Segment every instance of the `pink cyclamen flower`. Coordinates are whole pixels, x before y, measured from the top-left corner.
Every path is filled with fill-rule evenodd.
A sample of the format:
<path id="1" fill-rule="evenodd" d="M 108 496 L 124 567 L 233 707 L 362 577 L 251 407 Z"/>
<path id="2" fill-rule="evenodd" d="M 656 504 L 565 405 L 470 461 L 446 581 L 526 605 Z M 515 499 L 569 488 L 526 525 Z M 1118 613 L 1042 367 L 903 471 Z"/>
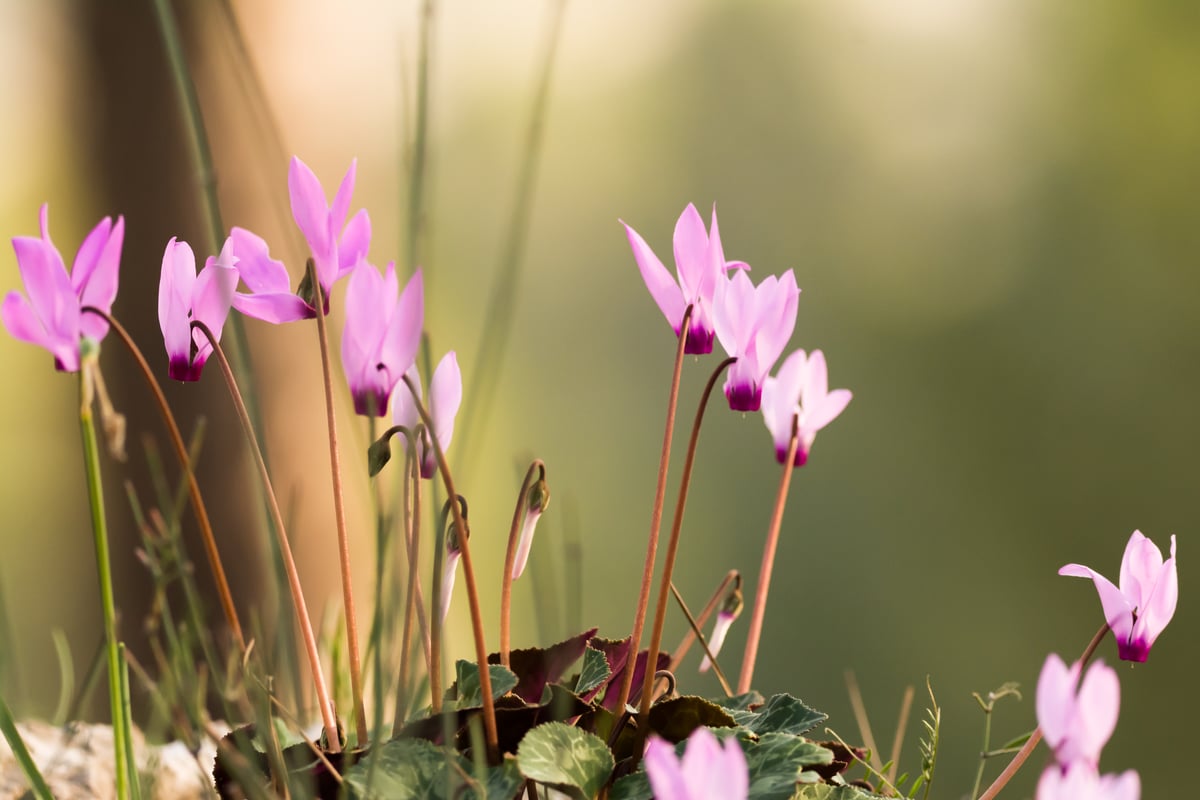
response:
<path id="1" fill-rule="evenodd" d="M 1047 743 L 1054 752 L 1059 765 L 1065 767 L 1077 762 L 1085 763 L 1095 769 L 1098 764 L 1100 753 L 1115 729 L 1120 703 L 1120 685 L 1115 671 L 1101 662 L 1092 664 L 1080 684 L 1080 668 L 1077 662 L 1069 668 L 1057 654 L 1050 654 L 1042 669 L 1037 686 L 1036 707 L 1038 722 Z"/>
<path id="2" fill-rule="evenodd" d="M 730 736 L 722 742 L 707 728 L 701 727 L 696 729 L 688 739 L 684 755 L 678 759 L 672 744 L 656 736 L 650 738 L 644 758 L 645 769 L 656 800 L 746 800 L 749 786 L 748 768 L 744 754 L 736 737 Z"/>
<path id="3" fill-rule="evenodd" d="M 1094 767 L 1082 762 L 1077 762 L 1064 767 L 1053 764 L 1045 769 L 1038 784 L 1036 800 L 1139 800 L 1141 793 L 1140 777 L 1137 772 L 1130 770 L 1118 775 L 1112 774 L 1100 775 Z"/>
<path id="4" fill-rule="evenodd" d="M 431 381 L 427 409 L 432 420 L 439 445 L 444 453 L 451 443 L 455 419 L 462 400 L 462 379 L 455 352 L 451 351 L 444 356 L 436 367 Z M 410 391 L 405 387 L 401 387 L 401 391 L 397 392 L 393 406 L 393 419 L 395 423 L 414 431 L 421 421 Z M 426 429 L 422 434 L 421 471 L 422 477 L 429 479 L 437 473 L 437 463 L 429 433 Z M 407 372 L 421 397 L 420 376 L 415 363 Z"/>
<path id="5" fill-rule="evenodd" d="M 713 315 L 716 335 L 728 355 L 738 360 L 730 366 L 724 389 L 731 409 L 737 411 L 756 411 L 760 409 L 762 383 L 790 340 L 795 326 L 800 290 L 797 285 L 793 271 L 789 270 L 780 278 L 770 275 L 755 288 L 745 271 L 738 270 L 730 279 L 719 278 L 714 296 Z"/>
<path id="6" fill-rule="evenodd" d="M 323 304 L 323 312 L 328 313 L 330 293 L 335 282 L 347 274 L 366 256 L 371 238 L 370 219 L 363 208 L 347 224 L 346 219 L 355 180 L 356 162 L 352 162 L 331 204 L 326 203 L 323 188 L 313 172 L 297 157 L 293 157 L 289 169 L 288 183 L 292 214 L 311 251 Z M 303 297 L 290 288 L 290 277 L 282 262 L 271 258 L 265 240 L 249 231 L 235 227 L 231 232 L 234 242 L 234 253 L 239 259 L 238 270 L 250 293 L 235 295 L 233 306 L 244 314 L 272 323 L 279 323 L 315 317 L 318 287 L 308 287 Z"/>
<path id="7" fill-rule="evenodd" d="M 48 205 L 42 204 L 39 213 L 40 237 L 14 237 L 12 242 L 28 298 L 16 291 L 9 292 L 0 308 L 0 318 L 13 337 L 43 347 L 54 356 L 56 370 L 75 373 L 80 367 L 80 342 L 83 337 L 97 343 L 108 333 L 109 325 L 101 316 L 80 311 L 85 305 L 109 313 L 118 289 L 118 274 L 124 229 L 123 217 L 118 217 L 115 223 L 107 216 L 95 226 L 79 247 L 69 276 L 61 255 L 50 239 L 48 228 Z"/>
<path id="8" fill-rule="evenodd" d="M 799 440 L 793 466 L 803 466 L 807 461 L 816 433 L 839 415 L 851 400 L 853 394 L 847 389 L 828 390 L 827 367 L 823 352 L 815 349 L 808 357 L 803 350 L 796 350 L 784 361 L 775 377 L 767 377 L 763 383 L 761 407 L 765 423 L 775 442 L 777 460 L 782 464 L 786 459 L 791 436 L 794 416 L 799 418 Z"/>
<path id="9" fill-rule="evenodd" d="M 744 262 L 726 262 L 721 244 L 714 204 L 710 232 L 705 230 L 704 224 L 694 205 L 689 203 L 677 222 L 673 236 L 674 252 L 678 281 L 673 277 L 643 238 L 633 229 L 622 221 L 637 264 L 648 289 L 677 336 L 681 333 L 683 318 L 688 304 L 693 306 L 684 350 L 690 354 L 706 354 L 711 352 L 714 335 L 712 316 L 713 296 L 719 280 L 729 268 L 747 268 Z"/>
<path id="10" fill-rule="evenodd" d="M 158 303 L 159 322 L 168 356 L 168 373 L 171 378 L 182 381 L 195 381 L 199 379 L 203 367 L 213 348 L 205 333 L 190 327 L 193 321 L 203 322 L 219 342 L 238 281 L 238 274 L 234 266 L 237 260 L 232 254 L 232 239 L 227 239 L 218 257 L 208 257 L 204 267 L 197 276 L 194 253 L 186 242 L 177 242 L 174 237 L 167 243 L 162 262 Z"/>
<path id="11" fill-rule="evenodd" d="M 365 416 L 386 416 L 388 403 L 396 384 L 414 363 L 423 325 L 423 278 L 419 268 L 398 296 L 398 283 L 394 263 L 389 263 L 384 276 L 365 259 L 352 270 L 346 292 L 346 319 L 342 339 L 342 363 L 351 392 L 356 413 Z"/>
<path id="12" fill-rule="evenodd" d="M 1058 571 L 1060 575 L 1091 578 L 1099 594 L 1106 619 L 1117 641 L 1119 656 L 1122 660 L 1144 662 L 1158 636 L 1173 617 L 1177 605 L 1178 585 L 1176 562 L 1176 537 L 1171 537 L 1170 558 L 1164 562 L 1160 549 L 1139 531 L 1135 530 L 1127 545 L 1120 569 L 1119 588 L 1106 578 L 1088 567 L 1077 564 L 1067 564 Z"/>

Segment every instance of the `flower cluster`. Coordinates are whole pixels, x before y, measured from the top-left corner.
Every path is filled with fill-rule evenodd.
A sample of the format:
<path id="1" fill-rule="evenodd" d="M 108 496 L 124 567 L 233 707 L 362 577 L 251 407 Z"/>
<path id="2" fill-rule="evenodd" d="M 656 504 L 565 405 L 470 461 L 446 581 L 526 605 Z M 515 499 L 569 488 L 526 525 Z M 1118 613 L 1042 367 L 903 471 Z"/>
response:
<path id="1" fill-rule="evenodd" d="M 1077 662 L 1069 668 L 1057 654 L 1051 654 L 1044 664 L 1038 683 L 1036 701 L 1038 722 L 1046 741 L 1054 752 L 1056 763 L 1047 767 L 1038 784 L 1037 800 L 1137 800 L 1140 796 L 1140 778 L 1133 770 L 1118 775 L 1101 775 L 1098 770 L 1099 754 L 1115 729 L 1119 708 L 1120 687 L 1115 671 L 1100 662 L 1091 665 L 1080 684 L 1081 667 Z"/>
<path id="2" fill-rule="evenodd" d="M 775 444 L 777 459 L 784 463 L 795 427 L 798 438 L 794 466 L 805 465 L 817 432 L 840 414 L 852 397 L 844 388 L 829 393 L 825 357 L 819 349 L 808 355 L 799 349 L 786 359 L 776 378 L 769 375 L 794 333 L 800 291 L 792 269 L 780 276 L 767 276 L 756 287 L 748 276 L 750 268 L 745 262 L 726 260 L 719 233 L 715 206 L 709 231 L 694 206 L 689 204 L 676 224 L 673 240 L 677 279 L 672 276 L 641 235 L 623 222 L 630 245 L 645 284 L 677 336 L 685 336 L 684 352 L 694 354 L 711 353 L 714 337 L 734 360 L 723 388 L 731 409 L 744 412 L 761 411 Z M 691 311 L 687 331 L 681 330 L 688 307 Z"/>

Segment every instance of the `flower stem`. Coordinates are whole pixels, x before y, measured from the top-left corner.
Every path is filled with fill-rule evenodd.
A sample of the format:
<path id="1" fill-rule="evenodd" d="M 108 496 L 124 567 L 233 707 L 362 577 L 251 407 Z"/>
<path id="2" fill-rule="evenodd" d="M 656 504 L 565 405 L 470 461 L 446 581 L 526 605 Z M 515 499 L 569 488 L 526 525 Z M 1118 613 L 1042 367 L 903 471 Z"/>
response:
<path id="1" fill-rule="evenodd" d="M 1039 726 L 1033 732 L 1025 743 L 1002 772 L 978 800 L 993 800 L 1017 772 L 1032 753 L 1042 739 L 1042 733 Z M 1086 665 L 1103 639 L 1110 630 L 1109 626 L 1106 622 L 1100 628 L 1084 651 L 1079 660 L 1080 671 Z"/>
<path id="2" fill-rule="evenodd" d="M 716 657 L 702 633 L 701 627 L 703 623 L 693 616 L 675 585 L 671 583 L 670 589 L 689 625 L 689 634 L 692 640 L 698 640 L 709 661 L 726 697 L 733 697 L 733 692 Z M 673 674 L 675 670 L 670 667 L 666 671 Z M 674 656 L 672 662 L 674 665 Z"/>
<path id="3" fill-rule="evenodd" d="M 702 634 L 697 633 L 698 629 L 702 629 L 725 596 L 726 592 L 732 584 L 736 583 L 740 588 L 741 580 L 740 573 L 736 570 L 729 570 L 724 577 L 701 611 L 699 615 L 695 617 L 695 626 L 688 629 L 680 643 L 672 654 L 672 660 L 668 670 L 672 672 L 677 672 L 682 661 L 698 637 L 702 639 Z"/>
<path id="4" fill-rule="evenodd" d="M 685 311 L 682 319 L 668 401 L 663 443 L 649 534 L 638 602 L 630 642 L 629 668 L 625 670 L 615 707 L 618 714 L 623 713 L 632 687 L 633 675 L 649 602 L 650 591 L 654 570 L 664 502 L 678 395 L 688 329 L 693 309 L 690 304 Z M 654 672 L 647 661 L 647 671 Z"/>
<path id="5" fill-rule="evenodd" d="M 514 510 L 508 540 L 501 587 L 500 614 L 500 656 L 501 664 L 506 667 L 510 667 L 510 613 L 511 609 L 512 575 L 523 514 L 527 511 L 529 491 L 533 485 L 535 469 L 540 474 L 540 480 L 545 480 L 545 465 L 541 459 L 535 459 L 528 468 L 521 487 Z"/>
<path id="6" fill-rule="evenodd" d="M 731 357 L 721 362 L 713 372 L 704 389 L 694 420 L 683 467 L 678 496 L 659 589 L 657 605 L 643 680 L 638 719 L 646 719 L 653 697 L 653 688 L 668 603 L 674 565 L 677 554 L 684 513 L 699 436 L 707 404 L 717 381 L 725 370 L 738 359 Z"/>
<path id="7" fill-rule="evenodd" d="M 191 326 L 203 332 L 210 342 L 227 384 L 239 418 L 255 459 L 285 569 L 292 598 L 311 671 L 330 750 L 337 753 L 341 748 L 336 719 L 325 681 L 315 637 L 282 516 L 261 449 L 254 432 L 254 428 L 228 360 L 211 330 L 201 321 L 193 321 Z"/>
<path id="8" fill-rule="evenodd" d="M 426 429 L 450 503 L 456 529 L 463 533 L 458 538 L 461 549 L 465 583 L 467 587 L 482 699 L 486 741 L 491 756 L 498 756 L 498 736 L 484 633 L 478 593 L 467 531 L 451 474 L 430 416 L 421 399 L 416 386 L 406 374 L 402 379 L 412 395 L 414 404 Z M 440 613 L 440 609 L 435 608 L 433 614 L 435 619 Z M 435 592 L 435 604 L 438 596 Z"/>
<path id="9" fill-rule="evenodd" d="M 111 718 L 113 733 L 116 795 L 119 800 L 128 800 L 130 792 L 125 738 L 127 729 L 124 718 L 121 688 L 121 666 L 116 629 L 116 617 L 106 520 L 97 441 L 92 408 L 93 393 L 89 371 L 96 368 L 95 355 L 86 358 L 80 371 L 81 389 L 80 422 L 86 475 L 100 588 L 102 612 L 106 643 Z"/>
<path id="10" fill-rule="evenodd" d="M 246 646 L 229 586 L 222 564 L 210 520 L 191 463 L 189 452 L 161 386 L 141 351 L 125 328 L 110 315 L 95 307 L 85 306 L 82 311 L 95 314 L 105 319 L 133 356 L 153 394 L 167 429 L 174 449 L 186 477 L 190 499 L 198 522 L 205 551 L 214 579 L 223 611 L 239 651 L 244 654 Z"/>
<path id="11" fill-rule="evenodd" d="M 419 537 L 413 534 L 419 525 L 420 511 L 420 474 L 415 443 L 411 438 L 406 451 L 404 483 L 406 487 L 403 525 L 408 565 L 408 575 L 401 642 L 399 672 L 393 726 L 393 735 L 398 736 L 403 726 L 408 709 L 408 691 L 410 648 L 415 602 L 420 603 L 419 582 Z M 432 676 L 429 637 L 425 627 L 424 611 L 422 603 L 417 615 L 422 627 L 422 643 L 425 652 L 427 673 Z"/>
<path id="12" fill-rule="evenodd" d="M 314 263 L 311 259 L 308 263 L 308 274 L 317 295 L 315 305 L 323 374 L 332 485 L 342 584 L 356 729 L 359 745 L 365 745 L 368 740 L 364 708 L 359 645 L 352 582 L 348 536 L 345 514 L 333 393 L 327 323 L 322 294 Z"/>
<path id="13" fill-rule="evenodd" d="M 753 676 L 773 566 L 781 525 L 799 442 L 798 418 L 793 416 L 793 427 L 766 542 L 764 549 L 754 607 L 749 627 L 737 692 L 742 694 L 750 690 Z"/>

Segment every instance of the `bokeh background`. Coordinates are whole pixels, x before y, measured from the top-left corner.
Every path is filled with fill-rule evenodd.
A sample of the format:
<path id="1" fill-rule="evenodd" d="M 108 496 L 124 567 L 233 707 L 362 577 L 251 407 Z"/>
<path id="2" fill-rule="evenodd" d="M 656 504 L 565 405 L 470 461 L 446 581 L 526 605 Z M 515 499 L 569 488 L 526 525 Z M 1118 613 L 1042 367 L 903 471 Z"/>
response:
<path id="1" fill-rule="evenodd" d="M 247 49 L 240 52 L 219 4 L 189 4 L 181 20 L 212 138 L 225 221 L 261 231 L 296 269 L 299 255 L 286 204 L 286 158 L 299 153 L 330 188 L 357 156 L 355 207 L 368 207 L 374 223 L 373 260 L 409 267 L 413 248 L 427 275 L 427 322 L 435 353 L 457 349 L 469 400 L 487 406 L 470 440 L 451 448 L 471 510 L 483 596 L 496 598 L 508 516 L 525 460 L 545 458 L 554 496 L 533 555 L 534 579 L 516 587 L 516 642 L 553 641 L 587 624 L 615 637 L 628 632 L 648 525 L 674 340 L 640 280 L 617 218 L 632 223 L 669 262 L 672 225 L 685 203 L 718 204 L 727 255 L 751 262 L 757 276 L 794 268 L 803 291 L 794 346 L 825 349 L 834 385 L 855 391 L 849 410 L 822 434 L 792 488 L 756 684 L 763 692 L 790 691 L 829 713 L 836 732 L 857 740 L 842 672 L 856 670 L 878 739 L 889 743 L 904 686 L 920 689 L 902 764 L 914 772 L 924 678 L 929 674 L 945 716 L 935 797 L 965 797 L 974 774 L 983 718 L 969 694 L 1019 680 L 1027 699 L 999 706 L 994 743 L 1033 727 L 1032 687 L 1048 651 L 1075 658 L 1102 620 L 1091 584 L 1054 575 L 1059 565 L 1077 560 L 1115 577 L 1128 534 L 1138 527 L 1165 548 L 1172 532 L 1181 537 L 1183 590 L 1176 619 L 1145 666 L 1121 665 L 1122 719 L 1101 763 L 1109 771 L 1139 768 L 1147 798 L 1191 785 L 1197 621 L 1189 574 L 1191 532 L 1197 529 L 1199 235 L 1194 198 L 1200 175 L 1200 11 L 1181 3 L 842 0 L 836 3 L 677 1 L 566 4 L 507 347 L 487 397 L 472 396 L 488 303 L 510 237 L 516 189 L 553 2 L 436 3 L 431 38 L 427 191 L 419 241 L 406 237 L 420 9 L 416 2 L 329 4 L 308 1 L 235 4 Z M 2 2 L 0 6 L 0 227 L 5 237 L 35 233 L 38 204 L 50 201 L 52 233 L 67 258 L 101 215 L 125 213 L 127 234 L 117 312 L 154 358 L 159 346 L 154 304 L 162 246 L 174 234 L 203 247 L 205 229 L 187 142 L 149 3 Z M 101 634 L 71 377 L 54 374 L 47 354 L 0 335 L 0 583 L 6 607 L 5 689 L 25 715 L 49 714 L 59 690 L 50 630 L 64 630 L 81 662 Z M 336 608 L 338 595 L 316 347 L 312 326 L 276 328 L 246 325 L 275 457 L 311 604 Z M 728 568 L 742 569 L 751 592 L 779 471 L 760 418 L 731 414 L 715 401 L 702 440 L 676 583 L 696 606 Z M 209 420 L 201 472 L 241 603 L 255 604 L 265 575 L 245 451 L 216 374 L 169 390 L 182 416 Z M 115 508 L 125 479 L 149 487 L 140 441 L 164 434 L 116 341 L 106 343 L 105 368 L 117 404 L 130 415 L 132 461 L 106 475 Z M 147 586 L 128 523 L 117 523 L 114 559 L 125 629 L 136 642 Z M 354 548 L 362 605 L 369 599 L 372 544 L 364 510 L 357 511 Z M 687 363 L 680 415 L 689 419 L 713 358 Z M 363 426 L 345 414 L 345 461 L 358 465 Z M 464 596 L 451 613 L 458 655 L 468 654 Z M 19 286 L 15 258 L 0 250 L 0 287 Z M 1031 796 L 1044 749 L 1009 794 Z M 718 691 L 689 668 L 682 680 L 687 691 Z M 366 480 L 353 479 L 351 503 L 365 509 Z M 745 623 L 726 645 L 735 672 Z"/>

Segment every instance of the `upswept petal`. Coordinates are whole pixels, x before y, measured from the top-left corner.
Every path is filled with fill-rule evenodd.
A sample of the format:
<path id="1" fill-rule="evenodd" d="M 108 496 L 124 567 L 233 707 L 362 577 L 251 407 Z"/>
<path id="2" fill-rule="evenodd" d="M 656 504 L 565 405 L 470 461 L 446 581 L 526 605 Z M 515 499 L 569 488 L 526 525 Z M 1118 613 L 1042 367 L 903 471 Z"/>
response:
<path id="1" fill-rule="evenodd" d="M 542 514 L 541 510 L 526 509 L 520 532 L 511 575 L 511 579 L 515 581 L 521 577 L 526 566 L 530 554 L 538 520 Z"/>
<path id="2" fill-rule="evenodd" d="M 59 253 L 49 241 L 30 237 L 14 237 L 12 242 L 20 273 L 33 311 L 52 340 L 68 342 L 77 350 L 80 327 L 79 320 L 80 314 L 78 301 Z"/>
<path id="3" fill-rule="evenodd" d="M 1099 761 L 1100 754 L 1115 729 L 1120 708 L 1120 688 L 1117 676 L 1114 670 L 1097 661 L 1090 666 L 1084 676 L 1076 698 L 1072 728 L 1064 751 L 1060 756 L 1060 763 L 1069 763 L 1080 760 L 1096 765 Z"/>
<path id="4" fill-rule="evenodd" d="M 242 314 L 273 324 L 280 324 L 315 317 L 315 311 L 296 295 L 286 291 L 286 293 L 269 293 L 249 294 L 235 293 L 232 304 Z"/>
<path id="5" fill-rule="evenodd" d="M 827 364 L 822 350 L 815 350 L 809 355 L 807 373 L 805 377 L 800 399 L 801 405 L 805 407 L 816 407 L 828 393 L 828 385 Z"/>
<path id="6" fill-rule="evenodd" d="M 802 422 L 805 430 L 815 432 L 823 428 L 840 415 L 852 398 L 852 391 L 844 389 L 837 389 L 827 395 L 810 410 L 806 408 L 804 418 Z"/>
<path id="7" fill-rule="evenodd" d="M 1148 653 L 1158 636 L 1172 619 L 1176 610 L 1178 595 L 1178 581 L 1175 552 L 1176 548 L 1176 539 L 1172 534 L 1171 545 L 1171 556 L 1159 569 L 1158 577 L 1143 604 L 1137 611 L 1136 619 L 1131 636 L 1131 643 L 1142 645 L 1144 655 Z"/>
<path id="8" fill-rule="evenodd" d="M 756 290 L 745 271 L 738 271 L 730 278 L 720 278 L 716 283 L 713 295 L 713 324 L 717 337 L 723 348 L 732 357 L 739 357 L 755 332 Z"/>
<path id="9" fill-rule="evenodd" d="M 703 296 L 704 289 L 708 289 L 707 297 L 711 297 L 711 293 L 715 286 L 715 281 L 709 277 L 712 272 L 711 253 L 709 246 L 709 237 L 701 217 L 693 204 L 689 203 L 678 219 L 673 233 L 673 248 L 677 274 L 685 303 L 694 303 Z"/>
<path id="10" fill-rule="evenodd" d="M 289 165 L 288 180 L 289 196 L 293 218 L 313 253 L 314 258 L 319 262 L 324 261 L 332 249 L 334 232 L 330 230 L 330 213 L 323 188 L 312 170 L 298 156 L 293 156 Z M 352 180 L 353 168 L 346 176 Z"/>
<path id="11" fill-rule="evenodd" d="M 1075 686 L 1078 679 L 1077 671 L 1069 666 L 1056 653 L 1050 653 L 1047 658 L 1041 671 L 1037 685 L 1035 705 L 1038 724 L 1048 745 L 1055 750 L 1062 744 L 1070 730 L 1070 722 L 1075 703 Z"/>
<path id="12" fill-rule="evenodd" d="M 232 253 L 237 259 L 236 267 L 242 280 L 253 294 L 268 294 L 291 293 L 290 276 L 282 261 L 270 258 L 268 245 L 260 236 L 240 227 L 233 227 L 229 237 L 232 242 Z"/>
<path id="13" fill-rule="evenodd" d="M 78 336 L 70 337 L 55 337 L 50 334 L 24 296 L 15 291 L 10 291 L 6 296 L 0 308 L 0 318 L 11 335 L 20 340 L 45 348 L 54 356 L 58 368 L 63 371 L 74 372 L 79 369 Z"/>
<path id="14" fill-rule="evenodd" d="M 80 307 L 92 306 L 109 314 L 118 291 L 120 258 L 123 246 L 124 228 L 124 217 L 119 215 L 114 225 L 107 216 L 92 230 L 84 244 L 90 249 L 85 255 L 83 245 L 75 258 L 72 272 L 73 283 L 76 287 Z M 81 334 L 98 342 L 108 333 L 109 323 L 96 314 L 83 314 L 80 324 Z"/>
<path id="15" fill-rule="evenodd" d="M 1142 606 L 1156 583 L 1163 564 L 1163 557 L 1158 547 L 1138 530 L 1135 530 L 1128 542 L 1122 559 L 1118 584 L 1122 593 L 1126 595 L 1135 606 Z"/>
<path id="16" fill-rule="evenodd" d="M 333 201 L 328 210 L 328 221 L 330 240 L 334 240 L 345 225 L 350 202 L 355 184 L 357 160 L 355 157 L 351 163 L 340 184 Z M 324 194 L 322 189 L 322 200 Z"/>
<path id="17" fill-rule="evenodd" d="M 1132 633 L 1133 621 L 1132 617 L 1133 607 L 1119 588 L 1102 575 L 1088 567 L 1077 564 L 1067 564 L 1058 571 L 1059 576 L 1083 577 L 1092 579 L 1101 601 L 1105 618 L 1109 625 L 1119 646 L 1127 643 Z"/>
<path id="18" fill-rule="evenodd" d="M 384 279 L 373 265 L 363 260 L 352 272 L 347 285 L 345 297 L 345 325 L 343 331 L 341 348 L 343 364 L 352 390 L 361 392 L 368 362 L 377 358 L 382 338 L 388 323 L 389 299 L 384 292 Z"/>
<path id="19" fill-rule="evenodd" d="M 1040 779 L 1037 787 L 1036 800 L 1139 800 L 1141 795 L 1140 778 L 1136 771 L 1130 770 L 1119 775 L 1111 774 L 1101 776 L 1093 766 L 1081 762 L 1068 765 L 1064 768 L 1053 764 L 1047 767 Z"/>
<path id="20" fill-rule="evenodd" d="M 641 235 L 627 224 L 622 221 L 637 264 L 649 292 L 676 334 L 680 334 L 683 316 L 687 305 L 678 284 Z"/>
<path id="21" fill-rule="evenodd" d="M 434 423 L 437 439 L 443 451 L 448 449 L 453 434 L 455 418 L 462 401 L 462 378 L 455 351 L 449 351 L 441 360 L 435 369 L 430 386 L 430 405 L 429 412 Z"/>
<path id="22" fill-rule="evenodd" d="M 237 270 L 230 266 L 225 266 L 215 261 L 210 261 L 200 272 L 196 279 L 193 290 L 192 309 L 192 319 L 203 322 L 212 333 L 215 339 L 219 342 L 232 302 L 238 280 Z M 197 354 L 195 360 L 201 367 L 213 348 L 207 338 L 201 331 L 195 331 L 194 335 L 197 346 Z"/>
<path id="23" fill-rule="evenodd" d="M 757 353 L 763 370 L 769 370 L 782 354 L 793 334 L 797 316 L 800 291 L 793 271 L 789 269 L 780 278 L 765 299 L 769 307 L 761 312 L 762 321 L 759 327 L 757 338 Z"/>
<path id="24" fill-rule="evenodd" d="M 457 572 L 456 568 L 461 556 L 461 550 L 449 549 L 444 558 L 443 573 L 439 603 L 439 607 L 442 621 L 445 621 L 451 601 Z"/>
<path id="25" fill-rule="evenodd" d="M 360 209 L 346 226 L 338 242 L 338 273 L 335 277 L 339 279 L 353 269 L 355 265 L 366 258 L 372 233 L 370 219 L 366 209 Z"/>
<path id="26" fill-rule="evenodd" d="M 173 378 L 186 371 L 191 361 L 192 332 L 189 327 L 189 314 L 192 303 L 193 287 L 196 281 L 194 250 L 185 242 L 179 242 L 173 236 L 167 244 L 162 258 L 158 302 L 158 314 L 160 327 L 169 361 L 169 371 Z"/>
<path id="27" fill-rule="evenodd" d="M 645 770 L 655 798 L 659 800 L 690 800 L 688 785 L 679 764 L 673 745 L 657 736 L 651 736 L 644 757 Z"/>
<path id="28" fill-rule="evenodd" d="M 383 361 L 388 367 L 394 385 L 415 361 L 424 324 L 423 271 L 418 267 L 400 295 L 388 326 L 383 345 Z M 388 297 L 394 297 L 396 281 L 394 264 L 389 264 L 390 289 Z"/>

